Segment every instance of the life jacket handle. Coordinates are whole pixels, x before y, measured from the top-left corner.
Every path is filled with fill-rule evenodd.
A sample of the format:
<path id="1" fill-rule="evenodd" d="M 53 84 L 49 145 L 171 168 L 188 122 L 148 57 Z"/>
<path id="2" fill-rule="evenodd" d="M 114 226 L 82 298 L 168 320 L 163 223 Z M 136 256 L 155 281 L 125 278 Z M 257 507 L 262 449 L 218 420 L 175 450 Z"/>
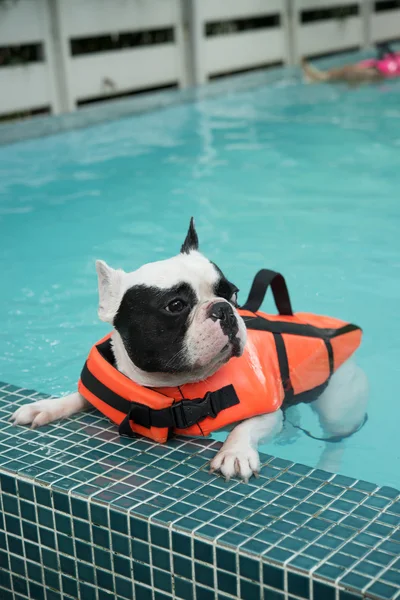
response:
<path id="1" fill-rule="evenodd" d="M 241 308 L 254 313 L 259 310 L 267 292 L 269 287 L 271 287 L 276 307 L 280 315 L 289 316 L 293 316 L 291 303 L 285 279 L 280 273 L 267 269 L 261 269 L 256 275 L 253 281 L 247 301 Z"/>

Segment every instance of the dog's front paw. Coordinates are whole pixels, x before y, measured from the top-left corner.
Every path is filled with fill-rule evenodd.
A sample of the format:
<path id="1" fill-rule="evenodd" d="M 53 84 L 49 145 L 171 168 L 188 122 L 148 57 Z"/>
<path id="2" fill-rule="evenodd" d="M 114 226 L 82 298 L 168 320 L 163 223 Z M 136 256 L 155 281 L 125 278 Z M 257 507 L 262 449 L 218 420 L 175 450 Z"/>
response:
<path id="1" fill-rule="evenodd" d="M 23 405 L 11 416 L 10 421 L 15 425 L 27 425 L 31 424 L 32 429 L 45 425 L 49 423 L 57 418 L 54 413 L 54 400 L 43 399 L 31 404 Z"/>
<path id="2" fill-rule="evenodd" d="M 210 472 L 220 471 L 227 481 L 236 475 L 240 477 L 247 483 L 252 475 L 257 477 L 259 472 L 260 466 L 259 454 L 255 449 L 250 446 L 244 447 L 230 447 L 226 443 L 210 463 Z"/>

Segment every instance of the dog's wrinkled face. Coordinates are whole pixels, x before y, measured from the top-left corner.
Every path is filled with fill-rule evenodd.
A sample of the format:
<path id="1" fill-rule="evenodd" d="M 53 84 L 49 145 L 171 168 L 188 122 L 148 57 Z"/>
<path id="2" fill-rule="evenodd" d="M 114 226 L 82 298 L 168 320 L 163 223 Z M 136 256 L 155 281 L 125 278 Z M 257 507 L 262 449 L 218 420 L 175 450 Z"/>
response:
<path id="1" fill-rule="evenodd" d="M 227 280 L 221 271 L 198 251 L 198 238 L 192 221 L 180 254 L 168 260 L 147 264 L 131 273 L 111 269 L 102 261 L 97 262 L 100 301 L 99 316 L 102 320 L 112 323 L 130 360 L 137 369 L 148 374 L 165 374 L 160 378 L 148 378 L 149 385 L 182 384 L 191 381 L 199 381 L 212 374 L 232 357 L 242 355 L 246 340 L 246 328 L 236 309 L 237 301 L 237 288 Z"/>

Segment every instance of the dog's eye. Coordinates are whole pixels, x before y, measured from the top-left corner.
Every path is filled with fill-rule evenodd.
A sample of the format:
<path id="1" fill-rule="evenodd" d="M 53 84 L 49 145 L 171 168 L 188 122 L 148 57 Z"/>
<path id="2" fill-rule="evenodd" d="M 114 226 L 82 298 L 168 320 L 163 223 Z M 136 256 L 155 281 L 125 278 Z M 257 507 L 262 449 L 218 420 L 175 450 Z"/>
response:
<path id="1" fill-rule="evenodd" d="M 169 312 L 174 313 L 179 313 L 183 311 L 186 306 L 186 304 L 183 300 L 179 299 L 174 299 L 166 306 L 166 310 Z"/>
<path id="2" fill-rule="evenodd" d="M 232 295 L 229 301 L 235 306 L 237 306 L 238 294 L 238 293 L 236 290 Z"/>

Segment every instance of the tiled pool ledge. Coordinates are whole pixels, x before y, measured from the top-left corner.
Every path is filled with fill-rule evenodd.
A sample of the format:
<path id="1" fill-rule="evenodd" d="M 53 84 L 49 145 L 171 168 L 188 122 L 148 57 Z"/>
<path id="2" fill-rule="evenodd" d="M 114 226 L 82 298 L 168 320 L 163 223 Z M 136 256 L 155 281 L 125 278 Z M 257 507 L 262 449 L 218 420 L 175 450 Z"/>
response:
<path id="1" fill-rule="evenodd" d="M 208 474 L 208 463 L 221 444 L 210 440 L 175 439 L 163 446 L 142 439 L 132 440 L 119 438 L 114 427 L 96 412 L 86 413 L 36 431 L 11 426 L 7 420 L 15 407 L 39 397 L 35 392 L 0 383 L 0 599 L 5 600 L 57 600 L 63 598 L 86 600 L 136 599 L 141 600 L 226 600 L 234 598 L 249 600 L 354 600 L 360 597 L 386 599 L 400 598 L 400 494 L 397 490 L 325 472 L 264 455 L 261 476 L 247 485 L 236 481 L 228 482 Z"/>

